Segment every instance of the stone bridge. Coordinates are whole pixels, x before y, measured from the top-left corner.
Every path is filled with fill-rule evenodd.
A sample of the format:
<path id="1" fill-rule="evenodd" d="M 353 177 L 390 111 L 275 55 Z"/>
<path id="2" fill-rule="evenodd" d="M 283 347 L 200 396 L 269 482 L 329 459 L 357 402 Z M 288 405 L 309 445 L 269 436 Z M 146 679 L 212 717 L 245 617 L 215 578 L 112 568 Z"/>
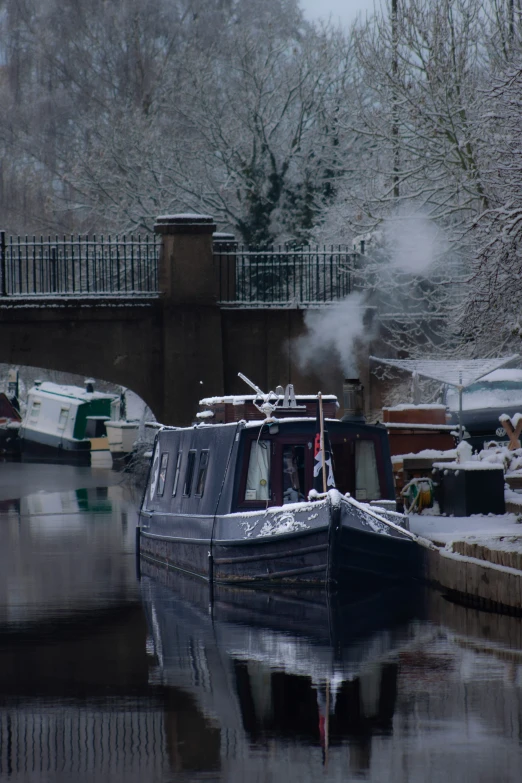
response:
<path id="1" fill-rule="evenodd" d="M 293 383 L 298 393 L 336 393 L 341 400 L 342 374 L 335 360 L 322 364 L 319 372 L 302 371 L 296 361 L 293 341 L 305 331 L 304 310 L 297 307 L 231 307 L 219 303 L 219 280 L 213 255 L 213 237 L 216 227 L 211 217 L 178 215 L 158 218 L 155 227 L 161 238 L 158 275 L 158 296 L 94 296 L 0 297 L 0 363 L 33 366 L 91 376 L 131 388 L 144 399 L 159 420 L 167 424 L 185 425 L 192 422 L 200 397 L 248 392 L 237 374 L 240 370 L 265 390 L 273 389 L 279 384 Z"/>

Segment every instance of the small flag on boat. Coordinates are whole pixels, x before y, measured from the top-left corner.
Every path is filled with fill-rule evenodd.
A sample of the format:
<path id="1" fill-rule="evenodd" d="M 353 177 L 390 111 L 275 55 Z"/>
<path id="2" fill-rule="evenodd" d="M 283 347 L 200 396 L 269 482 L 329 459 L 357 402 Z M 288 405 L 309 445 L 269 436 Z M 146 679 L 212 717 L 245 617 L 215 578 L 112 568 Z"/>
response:
<path id="1" fill-rule="evenodd" d="M 314 442 L 313 486 L 315 490 L 321 493 L 324 491 L 324 486 L 322 473 L 323 459 L 321 448 L 321 420 L 319 400 L 317 404 L 316 431 Z M 336 487 L 333 472 L 331 447 L 327 431 L 325 429 L 323 438 L 325 449 L 325 458 L 324 460 L 326 472 L 326 485 L 327 489 Z"/>

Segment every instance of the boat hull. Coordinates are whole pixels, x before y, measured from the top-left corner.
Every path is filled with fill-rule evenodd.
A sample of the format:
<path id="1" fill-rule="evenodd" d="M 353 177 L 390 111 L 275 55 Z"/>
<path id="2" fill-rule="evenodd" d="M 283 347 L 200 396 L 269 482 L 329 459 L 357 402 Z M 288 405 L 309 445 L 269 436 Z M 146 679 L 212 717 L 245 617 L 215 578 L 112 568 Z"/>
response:
<path id="1" fill-rule="evenodd" d="M 18 460 L 20 453 L 20 442 L 18 429 L 4 424 L 0 424 L 0 459 L 6 458 L 13 460 Z"/>
<path id="2" fill-rule="evenodd" d="M 294 584 L 298 583 L 323 585 L 329 582 L 329 532 L 327 528 L 305 534 L 293 534 L 264 541 L 240 542 L 231 543 L 225 542 L 216 543 L 213 548 L 213 577 L 216 582 L 229 583 L 258 583 L 275 582 L 283 584 Z"/>
<path id="3" fill-rule="evenodd" d="M 80 447 L 73 443 L 68 443 L 60 446 L 59 439 L 56 439 L 56 443 L 45 443 L 23 438 L 21 441 L 21 462 L 47 462 L 55 464 L 65 464 L 77 466 L 91 466 L 91 451 L 89 442 L 82 443 Z"/>
<path id="4" fill-rule="evenodd" d="M 395 583 L 422 576 L 422 549 L 413 538 L 394 528 L 391 534 L 384 524 L 374 520 L 376 529 L 366 529 L 352 513 L 352 508 L 325 502 L 307 505 L 301 510 L 284 508 L 259 514 L 259 520 L 253 515 L 228 515 L 217 520 L 206 536 L 191 538 L 181 535 L 167 535 L 168 520 L 164 520 L 156 526 L 148 519 L 140 532 L 139 542 L 140 554 L 146 558 L 199 576 L 217 583 L 262 585 L 355 586 L 362 589 L 379 581 Z M 203 532 L 206 523 L 200 519 L 199 529 Z M 238 526 L 243 532 L 243 537 L 238 535 Z M 178 523 L 180 533 L 182 521 L 178 519 Z"/>

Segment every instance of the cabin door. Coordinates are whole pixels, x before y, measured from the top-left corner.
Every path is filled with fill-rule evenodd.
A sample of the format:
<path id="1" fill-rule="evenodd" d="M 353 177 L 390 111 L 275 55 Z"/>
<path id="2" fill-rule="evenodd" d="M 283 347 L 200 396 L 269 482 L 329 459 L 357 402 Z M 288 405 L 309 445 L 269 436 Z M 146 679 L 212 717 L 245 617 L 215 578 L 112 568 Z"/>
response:
<path id="1" fill-rule="evenodd" d="M 355 476 L 354 441 L 350 439 L 344 439 L 344 441 L 339 443 L 332 443 L 334 476 L 337 488 L 342 494 L 349 493 L 355 498 Z"/>
<path id="2" fill-rule="evenodd" d="M 272 468 L 272 486 L 274 487 L 276 504 L 280 505 L 306 501 L 313 484 L 313 443 L 311 438 L 307 436 L 306 440 L 302 438 L 290 438 L 275 442 L 275 457 Z"/>

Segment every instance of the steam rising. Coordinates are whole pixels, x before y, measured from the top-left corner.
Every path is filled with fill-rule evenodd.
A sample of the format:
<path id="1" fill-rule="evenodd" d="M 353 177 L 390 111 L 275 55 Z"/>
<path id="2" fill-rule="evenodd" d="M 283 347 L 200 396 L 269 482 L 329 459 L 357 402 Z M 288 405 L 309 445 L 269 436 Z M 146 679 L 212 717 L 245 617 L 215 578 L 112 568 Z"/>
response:
<path id="1" fill-rule="evenodd" d="M 389 301 L 391 296 L 406 306 L 405 280 L 401 279 L 402 291 L 397 290 L 395 281 L 398 273 L 427 277 L 430 269 L 448 251 L 448 244 L 438 226 L 424 214 L 418 212 L 414 214 L 399 213 L 384 222 L 382 230 L 358 239 L 356 245 L 364 238 L 368 254 L 367 264 L 377 270 L 381 281 L 370 294 L 369 290 L 354 292 L 338 304 L 319 310 L 309 310 L 304 317 L 307 333 L 295 341 L 298 362 L 303 369 L 336 358 L 342 368 L 345 377 L 358 377 L 357 354 L 373 337 L 371 327 L 365 324 L 364 317 L 370 304 Z M 364 260 L 360 274 L 364 281 Z"/>
<path id="2" fill-rule="evenodd" d="M 320 310 L 308 310 L 304 317 L 307 333 L 296 340 L 296 347 L 298 362 L 303 368 L 320 362 L 332 354 L 339 362 L 346 377 L 356 377 L 358 373 L 355 351 L 356 345 L 364 340 L 366 330 L 363 321 L 365 309 L 364 304 L 364 295 L 358 292 L 350 295 L 339 303 Z"/>
<path id="3" fill-rule="evenodd" d="M 433 221 L 421 213 L 415 214 L 403 214 L 385 221 L 383 233 L 383 245 L 391 267 L 398 270 L 418 274 L 424 274 L 448 249 L 448 243 L 441 230 Z"/>

